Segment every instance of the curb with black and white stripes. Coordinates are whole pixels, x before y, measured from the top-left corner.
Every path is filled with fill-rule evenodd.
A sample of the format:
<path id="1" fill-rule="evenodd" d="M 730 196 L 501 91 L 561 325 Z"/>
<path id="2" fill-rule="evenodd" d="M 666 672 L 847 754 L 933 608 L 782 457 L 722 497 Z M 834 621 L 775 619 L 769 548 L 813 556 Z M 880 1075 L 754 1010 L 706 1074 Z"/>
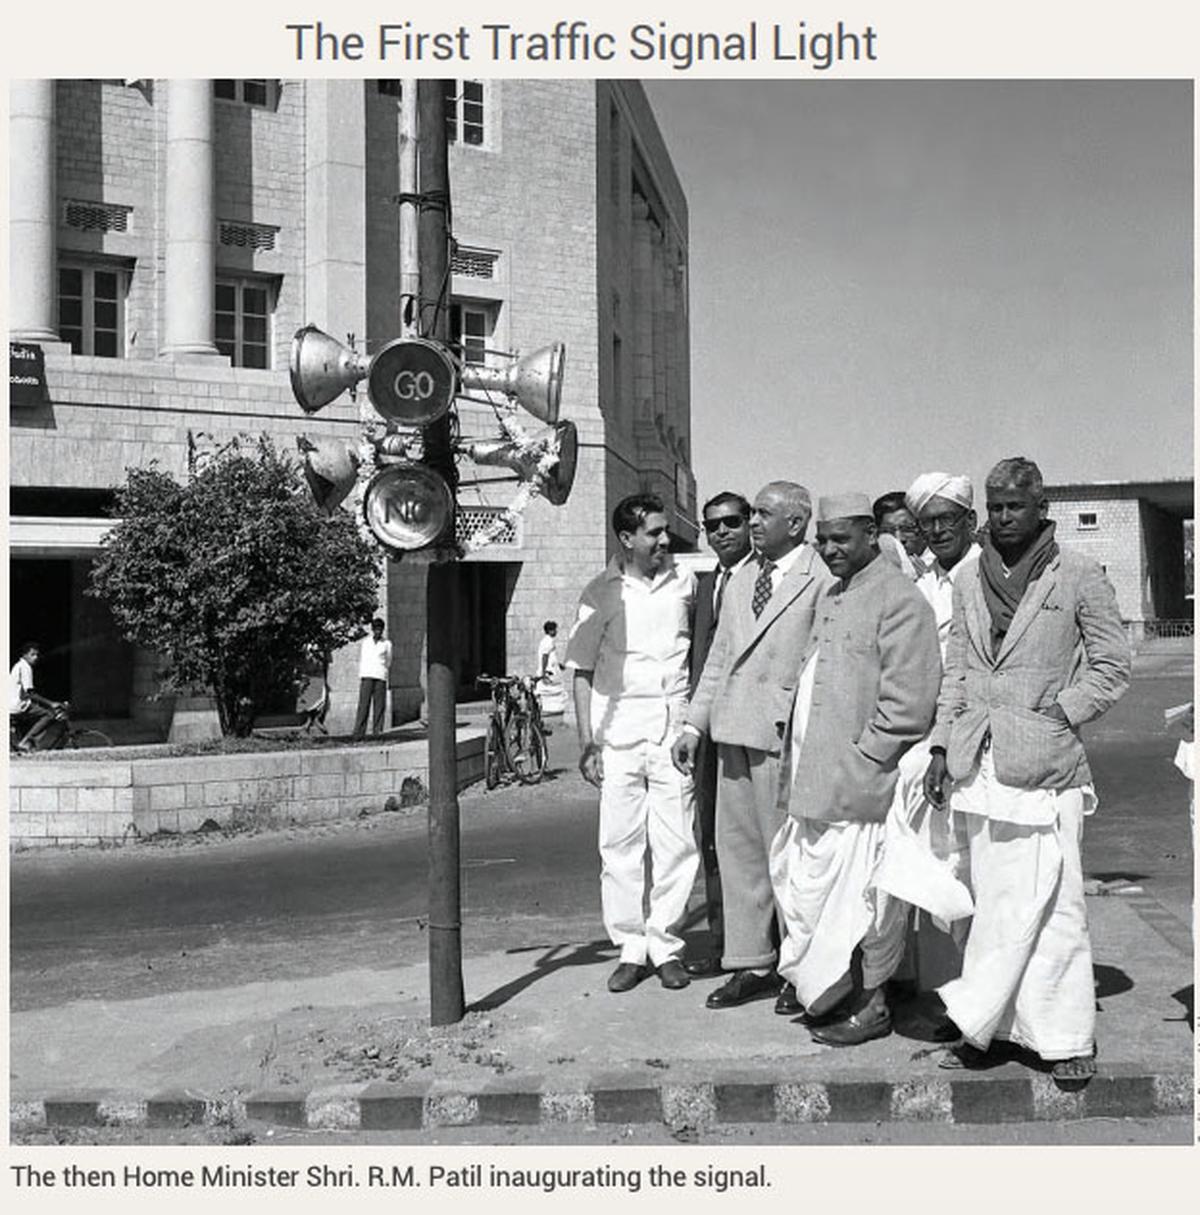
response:
<path id="1" fill-rule="evenodd" d="M 641 1084 L 618 1077 L 597 1080 L 580 1089 L 500 1082 L 471 1091 L 378 1082 L 305 1091 L 279 1088 L 219 1099 L 192 1091 L 168 1091 L 143 1099 L 91 1092 L 65 1092 L 38 1100 L 12 1100 L 10 1107 L 10 1128 L 127 1126 L 131 1127 L 238 1126 L 251 1122 L 317 1130 L 417 1130 L 464 1126 L 658 1124 L 702 1129 L 723 1124 L 924 1122 L 974 1124 L 1190 1114 L 1193 1110 L 1194 1078 L 1182 1072 L 1148 1074 L 1144 1069 L 1109 1066 L 1078 1092 L 1062 1091 L 1049 1076 L 1035 1073 L 1017 1077 L 962 1076 L 898 1081 L 784 1082 L 742 1077 L 696 1083 Z"/>

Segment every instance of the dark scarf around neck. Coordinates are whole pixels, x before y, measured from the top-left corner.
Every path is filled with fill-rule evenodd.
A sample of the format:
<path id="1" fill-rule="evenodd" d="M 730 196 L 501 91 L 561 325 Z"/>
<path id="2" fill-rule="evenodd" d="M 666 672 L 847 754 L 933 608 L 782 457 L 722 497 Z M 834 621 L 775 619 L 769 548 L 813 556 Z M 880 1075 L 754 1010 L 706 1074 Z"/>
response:
<path id="1" fill-rule="evenodd" d="M 989 534 L 985 537 L 980 560 L 981 584 L 992 622 L 992 636 L 994 651 L 998 649 L 1011 624 L 1017 609 L 1028 587 L 1058 555 L 1059 549 L 1055 539 L 1055 522 L 1046 521 L 1031 545 L 1006 574 L 1004 564 Z"/>

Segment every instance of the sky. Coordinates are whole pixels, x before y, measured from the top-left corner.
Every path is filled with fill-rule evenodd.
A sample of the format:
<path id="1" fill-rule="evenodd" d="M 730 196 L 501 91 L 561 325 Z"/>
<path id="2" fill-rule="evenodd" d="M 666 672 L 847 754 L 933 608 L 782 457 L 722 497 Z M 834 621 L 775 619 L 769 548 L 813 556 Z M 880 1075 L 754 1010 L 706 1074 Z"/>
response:
<path id="1" fill-rule="evenodd" d="M 1020 454 L 1038 460 L 1047 483 L 1192 476 L 1193 461 L 1192 83 L 1171 81 L 654 81 L 645 87 L 688 200 L 692 363 L 692 450 L 700 502 L 725 487 L 751 494 L 768 479 L 797 479 L 816 494 L 859 488 L 874 497 L 935 469 L 972 476 L 980 506 L 984 473 L 998 458 Z"/>

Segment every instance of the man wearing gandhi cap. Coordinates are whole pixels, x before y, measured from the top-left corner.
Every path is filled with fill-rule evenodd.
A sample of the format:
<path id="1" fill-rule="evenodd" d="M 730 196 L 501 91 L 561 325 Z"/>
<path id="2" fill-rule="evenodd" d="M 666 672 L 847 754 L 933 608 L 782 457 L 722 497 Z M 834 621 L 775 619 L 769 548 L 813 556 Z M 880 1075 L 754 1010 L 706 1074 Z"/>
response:
<path id="1" fill-rule="evenodd" d="M 780 795 L 789 815 L 772 844 L 772 873 L 786 926 L 779 968 L 807 1010 L 813 1038 L 828 1045 L 850 1046 L 889 1034 L 892 1020 L 881 989 L 901 960 L 908 906 L 873 888 L 901 755 L 925 735 L 932 720 L 941 670 L 935 623 L 928 605 L 910 581 L 880 556 L 870 500 L 864 493 L 848 493 L 818 500 L 817 546 L 836 582 L 820 597 L 812 638 L 801 657 L 801 673 L 791 720 L 790 763 L 784 767 Z"/>
<path id="2" fill-rule="evenodd" d="M 909 962 L 904 969 L 920 990 L 930 990 L 960 974 L 962 965 L 961 945 L 970 922 L 969 867 L 965 823 L 961 815 L 931 813 L 922 784 L 930 758 L 926 739 L 901 757 L 894 805 L 889 818 L 887 859 L 878 880 L 885 891 L 915 904 L 917 910 L 909 940 Z M 976 528 L 972 484 L 967 476 L 932 471 L 917 477 L 906 493 L 906 503 L 936 560 L 915 583 L 934 611 L 943 663 L 950 630 L 955 580 L 979 558 L 980 549 L 973 539 Z M 899 836 L 915 842 L 927 858 L 945 871 L 917 869 L 901 860 L 913 857 L 909 848 L 895 846 Z M 929 880 L 929 871 L 939 880 Z"/>

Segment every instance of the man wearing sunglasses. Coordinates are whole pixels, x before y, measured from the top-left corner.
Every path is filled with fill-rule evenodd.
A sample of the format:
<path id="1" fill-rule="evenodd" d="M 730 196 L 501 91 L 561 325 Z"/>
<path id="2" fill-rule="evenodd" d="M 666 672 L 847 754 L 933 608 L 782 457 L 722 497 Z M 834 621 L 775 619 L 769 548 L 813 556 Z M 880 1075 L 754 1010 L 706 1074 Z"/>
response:
<path id="1" fill-rule="evenodd" d="M 710 546 L 718 558 L 717 569 L 697 574 L 695 614 L 689 664 L 690 695 L 694 696 L 714 636 L 731 577 L 753 557 L 749 526 L 750 504 L 742 495 L 725 490 L 706 502 L 702 510 L 702 522 Z M 701 977 L 719 974 L 724 946 L 724 916 L 715 830 L 717 775 L 717 750 L 711 739 L 706 736 L 697 745 L 694 780 L 701 857 L 705 880 L 706 910 L 709 933 L 709 954 L 683 963 L 691 976 Z"/>
<path id="2" fill-rule="evenodd" d="M 871 507 L 875 519 L 880 552 L 914 582 L 927 570 L 932 559 L 928 552 L 925 539 L 909 506 L 904 491 L 891 491 L 876 499 Z"/>
<path id="3" fill-rule="evenodd" d="M 750 533 L 758 557 L 738 570 L 727 587 L 715 637 L 686 716 L 684 730 L 673 747 L 673 759 L 681 772 L 692 772 L 700 739 L 708 735 L 717 746 L 717 853 L 722 882 L 725 937 L 722 964 L 733 975 L 707 997 L 707 1008 L 726 1009 L 775 995 L 779 1014 L 795 1015 L 801 1010 L 776 970 L 778 932 L 769 861 L 771 843 L 785 815 L 777 799 L 782 742 L 797 684 L 799 657 L 807 647 L 819 596 L 834 580 L 812 547 L 803 543 L 812 512 L 809 491 L 795 483 L 780 481 L 767 484 L 756 496 L 750 514 Z"/>

